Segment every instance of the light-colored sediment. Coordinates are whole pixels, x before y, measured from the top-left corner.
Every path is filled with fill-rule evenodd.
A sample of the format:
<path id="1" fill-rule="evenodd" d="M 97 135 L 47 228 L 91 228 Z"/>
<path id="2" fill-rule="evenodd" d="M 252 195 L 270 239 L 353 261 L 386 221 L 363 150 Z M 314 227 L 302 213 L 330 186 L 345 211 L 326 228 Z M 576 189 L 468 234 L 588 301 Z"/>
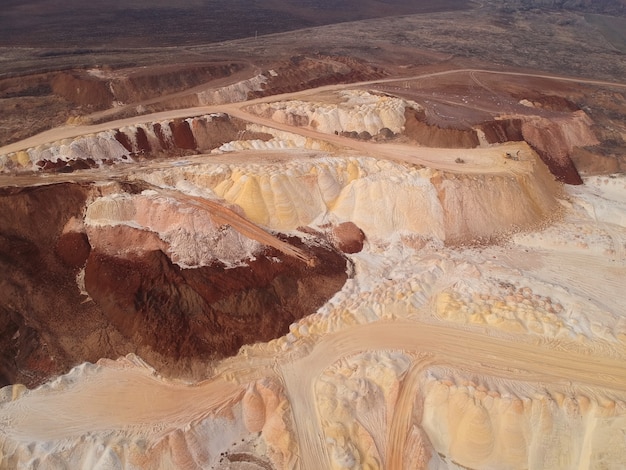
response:
<path id="1" fill-rule="evenodd" d="M 318 152 L 294 153 L 287 150 L 259 153 L 249 164 L 244 153 L 231 159 L 237 163 L 223 163 L 223 159 L 200 163 L 192 169 L 181 167 L 155 170 L 141 176 L 155 185 L 186 183 L 210 190 L 218 197 L 241 208 L 250 221 L 275 230 L 288 231 L 312 224 L 322 224 L 327 221 L 352 221 L 369 236 L 388 237 L 400 231 L 450 242 L 497 235 L 541 223 L 558 209 L 556 198 L 560 190 L 535 154 L 523 144 L 504 146 L 519 149 L 524 159 L 505 166 L 504 148 L 492 149 L 484 154 L 473 151 L 465 154 L 468 161 L 476 159 L 479 168 L 493 158 L 494 167 L 503 166 L 501 173 L 492 167 L 488 173 L 459 174 L 459 164 L 451 163 L 453 169 L 440 171 L 401 162 L 397 163 L 364 157 L 347 158 Z M 418 151 L 412 148 L 417 160 L 431 158 L 443 167 L 450 156 L 440 149 L 426 149 Z M 276 163 L 264 163 L 258 158 L 265 155 Z"/>
<path id="2" fill-rule="evenodd" d="M 16 385 L 2 389 L 0 396 L 0 466 L 8 468 L 237 468 L 321 468 L 552 469 L 619 468 L 626 459 L 622 437 L 626 428 L 626 290 L 626 178 L 622 175 L 587 178 L 584 186 L 562 188 L 526 144 L 512 143 L 468 150 L 424 149 L 400 142 L 377 143 L 353 140 L 335 134 L 230 108 L 232 115 L 268 130 L 277 143 L 289 132 L 326 150 L 267 150 L 236 152 L 246 139 L 230 144 L 229 153 L 191 158 L 180 166 L 159 162 L 141 167 L 141 174 L 123 176 L 126 184 L 148 183 L 149 189 L 134 195 L 104 194 L 91 202 L 83 224 L 78 222 L 67 230 L 97 230 L 89 236 L 117 254 L 123 249 L 98 231 L 112 225 L 156 234 L 146 241 L 191 264 L 224 257 L 218 243 L 207 259 L 190 249 L 225 223 L 239 258 L 253 252 L 257 243 L 278 243 L 271 231 L 322 230 L 350 221 L 366 234 L 362 251 L 350 255 L 354 276 L 319 311 L 292 324 L 288 334 L 275 340 L 243 347 L 236 356 L 208 366 L 211 378 L 198 384 L 166 380 L 135 356 L 84 365 L 32 391 Z M 183 237 L 177 235 L 192 224 L 196 228 Z M 177 209 L 162 212 L 162 204 Z"/>
<path id="3" fill-rule="evenodd" d="M 4 462 L 66 461 L 94 468 L 114 460 L 121 469 L 138 462 L 163 461 L 177 467 L 184 461 L 217 465 L 221 454 L 239 443 L 249 452 L 267 455 L 278 468 L 362 468 L 367 463 L 377 469 L 416 464 L 415 455 L 436 468 L 454 468 L 452 462 L 472 468 L 573 468 L 577 462 L 587 462 L 584 468 L 617 464 L 623 458 L 615 439 L 625 420 L 626 376 L 620 307 L 626 299 L 617 286 L 626 274 L 626 260 L 596 257 L 593 250 L 608 249 L 626 238 L 623 226 L 611 224 L 613 238 L 597 237 L 590 231 L 586 245 L 563 246 L 549 229 L 531 233 L 505 245 L 463 249 L 443 248 L 435 242 L 423 242 L 410 249 L 409 240 L 370 244 L 368 250 L 353 257 L 357 276 L 317 314 L 300 321 L 284 339 L 244 348 L 241 355 L 217 365 L 214 378 L 196 386 L 164 381 L 139 362 L 128 361 L 78 368 L 67 376 L 31 392 L 4 390 L 2 433 Z M 589 189 L 570 190 L 570 200 L 621 208 L 623 178 L 588 179 Z M 597 223 L 582 211 L 569 213 L 560 223 L 563 228 L 592 227 Z M 581 258 L 587 260 L 587 268 L 603 274 L 599 278 L 577 269 Z M 528 248 L 534 236 L 545 238 L 542 250 Z M 262 398 L 268 379 L 275 398 Z M 206 430 L 229 429 L 221 438 Z M 390 447 L 403 458 L 391 460 Z M 394 409 L 407 402 L 410 410 Z M 507 321 L 517 321 L 515 329 L 507 326 Z M 485 321 L 477 321 L 476 308 Z M 396 414 L 409 413 L 403 421 Z"/>

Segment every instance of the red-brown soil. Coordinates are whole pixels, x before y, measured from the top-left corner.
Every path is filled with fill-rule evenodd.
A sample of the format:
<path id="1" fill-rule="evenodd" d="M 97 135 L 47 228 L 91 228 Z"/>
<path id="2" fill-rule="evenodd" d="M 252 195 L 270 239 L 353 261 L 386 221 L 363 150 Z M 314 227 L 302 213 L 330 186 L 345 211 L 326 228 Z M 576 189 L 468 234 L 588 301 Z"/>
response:
<path id="1" fill-rule="evenodd" d="M 95 362 L 102 357 L 115 358 L 131 352 L 139 354 L 159 370 L 170 375 L 191 376 L 195 369 L 194 364 L 232 354 L 242 345 L 270 339 L 285 334 L 293 321 L 313 312 L 341 287 L 347 278 L 346 259 L 324 241 L 305 248 L 319 261 L 314 267 L 269 247 L 246 266 L 227 269 L 219 264 L 193 269 L 180 269 L 159 249 L 121 259 L 93 251 L 84 234 L 77 230 L 64 231 L 64 227 L 82 220 L 86 200 L 97 190 L 89 184 L 59 184 L 48 186 L 1 190 L 0 198 L 0 295 L 4 300 L 0 305 L 0 384 L 21 383 L 34 386 L 85 361 Z M 86 262 L 85 284 L 91 300 L 80 293 L 75 276 Z M 289 237 L 288 243 L 302 247 L 303 241 Z"/>
<path id="2" fill-rule="evenodd" d="M 312 57 L 302 56 L 293 56 L 289 61 L 278 64 L 275 68 L 276 75 L 271 75 L 263 90 L 249 93 L 249 99 L 283 93 L 293 92 L 328 85 L 373 80 L 387 76 L 384 70 L 371 64 L 348 57 L 336 56 L 329 56 L 318 54 Z"/>
<path id="3" fill-rule="evenodd" d="M 405 134 L 420 145 L 429 147 L 452 148 L 473 148 L 478 146 L 479 142 L 477 134 L 473 129 L 469 128 L 464 129 L 451 127 L 444 128 L 436 124 L 428 124 L 424 110 L 416 110 L 412 108 L 407 108 L 405 112 Z"/>
<path id="4" fill-rule="evenodd" d="M 84 70 L 71 70 L 21 77 L 13 77 L 0 80 L 0 112 L 4 113 L 3 125 L 0 129 L 0 145 L 13 142 L 64 123 L 70 117 L 83 116 L 99 110 L 110 109 L 114 103 L 127 105 L 117 108 L 116 116 L 134 115 L 140 112 L 157 111 L 199 105 L 195 91 L 228 84 L 229 76 L 234 80 L 250 66 L 242 62 L 230 61 L 215 62 L 115 70 L 101 69 L 96 76 Z M 294 56 L 289 60 L 276 62 L 272 66 L 278 75 L 266 73 L 268 80 L 263 90 L 249 93 L 251 98 L 301 90 L 323 85 L 371 80 L 387 76 L 382 69 L 370 64 L 347 57 L 331 57 L 319 55 L 314 57 Z M 39 103 L 45 103 L 49 109 L 41 110 Z"/>
<path id="5" fill-rule="evenodd" d="M 331 240 L 336 247 L 343 252 L 348 254 L 359 253 L 363 248 L 366 237 L 364 233 L 357 225 L 352 222 L 344 222 L 332 228 L 331 233 Z"/>
<path id="6" fill-rule="evenodd" d="M 420 145 L 453 148 L 472 148 L 480 144 L 476 130 L 483 132 L 487 143 L 501 143 L 509 141 L 526 141 L 540 156 L 558 180 L 570 184 L 582 184 L 582 179 L 571 156 L 576 155 L 577 162 L 584 170 L 597 171 L 601 168 L 620 168 L 621 163 L 616 151 L 624 145 L 620 133 L 607 130 L 620 126 L 619 113 L 626 109 L 626 101 L 621 93 L 613 93 L 613 98 L 623 97 L 613 104 L 614 111 L 596 106 L 590 109 L 591 97 L 588 88 L 545 78 L 509 76 L 504 80 L 497 74 L 469 72 L 405 83 L 405 87 L 385 85 L 378 87 L 382 91 L 414 100 L 423 107 L 423 111 L 407 109 L 405 134 Z M 608 148 L 612 148 L 613 163 Z"/>
<path id="7" fill-rule="evenodd" d="M 52 92 L 57 95 L 75 104 L 75 105 L 88 107 L 94 110 L 103 109 L 111 106 L 114 98 L 106 82 L 100 80 L 94 77 L 80 76 L 70 73 L 63 72 L 55 74 L 51 81 Z"/>

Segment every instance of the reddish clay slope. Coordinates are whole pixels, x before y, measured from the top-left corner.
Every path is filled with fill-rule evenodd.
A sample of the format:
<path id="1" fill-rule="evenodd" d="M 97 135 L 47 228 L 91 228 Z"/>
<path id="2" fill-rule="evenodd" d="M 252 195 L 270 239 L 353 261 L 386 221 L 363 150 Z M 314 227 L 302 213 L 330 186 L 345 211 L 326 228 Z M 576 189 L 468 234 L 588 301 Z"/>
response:
<path id="1" fill-rule="evenodd" d="M 94 362 L 103 357 L 115 358 L 131 352 L 138 353 L 165 374 L 191 375 L 197 363 L 235 353 L 244 344 L 268 340 L 286 333 L 291 322 L 315 311 L 342 286 L 347 278 L 346 258 L 324 241 L 304 248 L 319 260 L 315 267 L 268 247 L 246 266 L 227 269 L 219 263 L 195 269 L 183 269 L 175 265 L 160 249 L 120 258 L 93 251 L 81 227 L 86 200 L 100 190 L 90 185 L 59 184 L 41 187 L 0 190 L 0 297 L 5 299 L 0 305 L 0 384 L 19 383 L 34 386 L 84 361 Z M 86 262 L 85 284 L 91 300 L 80 293 L 75 277 Z M 302 240 L 290 238 L 287 243 L 302 247 Z"/>

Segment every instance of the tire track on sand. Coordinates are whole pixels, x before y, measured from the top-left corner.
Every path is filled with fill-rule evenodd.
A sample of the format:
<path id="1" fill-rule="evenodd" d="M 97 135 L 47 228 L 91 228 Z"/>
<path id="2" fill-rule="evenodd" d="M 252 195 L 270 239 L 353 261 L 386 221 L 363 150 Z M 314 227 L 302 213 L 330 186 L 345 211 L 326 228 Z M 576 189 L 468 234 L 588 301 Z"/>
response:
<path id="1" fill-rule="evenodd" d="M 341 358 L 368 350 L 396 350 L 415 351 L 432 355 L 432 362 L 426 360 L 425 365 L 435 364 L 518 380 L 527 372 L 537 381 L 548 383 L 576 383 L 626 392 L 626 363 L 621 360 L 602 358 L 564 351 L 555 351 L 525 343 L 518 343 L 473 332 L 457 330 L 448 326 L 425 324 L 407 321 L 380 322 L 352 327 L 348 330 L 323 337 L 307 356 L 280 366 L 292 411 L 296 435 L 300 448 L 299 465 L 301 469 L 316 470 L 329 467 L 329 457 L 316 404 L 314 388 L 317 379 L 324 370 Z"/>

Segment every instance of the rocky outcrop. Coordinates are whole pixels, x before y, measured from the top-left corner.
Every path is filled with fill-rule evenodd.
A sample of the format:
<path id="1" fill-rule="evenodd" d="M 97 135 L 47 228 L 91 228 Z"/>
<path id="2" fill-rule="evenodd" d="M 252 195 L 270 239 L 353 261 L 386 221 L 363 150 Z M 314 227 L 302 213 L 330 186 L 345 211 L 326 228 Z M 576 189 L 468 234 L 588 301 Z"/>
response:
<path id="1" fill-rule="evenodd" d="M 207 152 L 238 138 L 268 140 L 273 136 L 260 132 L 248 131 L 244 122 L 224 114 L 212 114 L 198 117 L 145 123 L 54 142 L 6 155 L 0 156 L 0 171 L 26 172 L 31 171 L 69 172 L 79 169 L 93 168 L 105 165 L 134 161 L 138 159 L 160 157 L 170 157 L 203 151 Z"/>
<path id="2" fill-rule="evenodd" d="M 444 128 L 427 122 L 426 116 L 423 109 L 407 108 L 405 112 L 405 117 L 406 121 L 405 125 L 404 134 L 422 146 L 448 148 L 473 148 L 479 146 L 479 140 L 475 130 L 471 128 Z"/>
<path id="3" fill-rule="evenodd" d="M 352 254 L 360 252 L 363 248 L 365 239 L 365 235 L 361 229 L 352 222 L 344 222 L 332 228 L 331 233 L 331 240 L 338 249 L 345 253 Z"/>
<path id="4" fill-rule="evenodd" d="M 290 323 L 316 310 L 343 285 L 347 277 L 347 260 L 324 240 L 283 237 L 285 242 L 304 250 L 317 260 L 314 266 L 242 236 L 227 225 L 213 224 L 208 214 L 154 194 L 129 196 L 116 187 L 108 187 L 109 197 L 99 194 L 100 190 L 88 185 L 60 184 L 19 190 L 3 190 L 0 199 L 0 296 L 8 300 L 0 305 L 0 383 L 22 383 L 34 386 L 85 361 L 94 362 L 103 357 L 117 357 L 131 352 L 139 353 L 161 371 L 170 375 L 193 376 L 196 362 L 234 354 L 242 345 L 271 339 L 286 334 Z M 203 255 L 206 262 L 185 267 L 183 261 L 190 263 Z"/>

